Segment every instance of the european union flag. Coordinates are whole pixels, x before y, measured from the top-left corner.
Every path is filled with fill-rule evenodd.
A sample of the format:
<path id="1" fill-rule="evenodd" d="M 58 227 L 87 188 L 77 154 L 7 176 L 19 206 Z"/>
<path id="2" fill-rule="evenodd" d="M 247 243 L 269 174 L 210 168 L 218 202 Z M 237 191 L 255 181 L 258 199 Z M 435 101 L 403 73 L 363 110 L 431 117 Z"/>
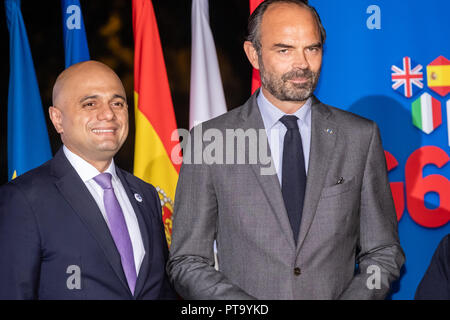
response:
<path id="1" fill-rule="evenodd" d="M 20 8 L 21 0 L 6 0 L 5 4 L 7 20 L 7 24 L 10 35 L 10 73 L 8 99 L 8 178 L 11 179 L 28 171 L 40 165 L 51 158 L 51 151 L 45 119 L 33 62 L 27 36 L 26 30 Z"/>
<path id="2" fill-rule="evenodd" d="M 65 67 L 67 68 L 73 64 L 84 61 L 90 60 L 89 52 L 87 43 L 84 23 L 79 0 L 61 0 L 63 23 L 63 33 L 65 52 Z"/>

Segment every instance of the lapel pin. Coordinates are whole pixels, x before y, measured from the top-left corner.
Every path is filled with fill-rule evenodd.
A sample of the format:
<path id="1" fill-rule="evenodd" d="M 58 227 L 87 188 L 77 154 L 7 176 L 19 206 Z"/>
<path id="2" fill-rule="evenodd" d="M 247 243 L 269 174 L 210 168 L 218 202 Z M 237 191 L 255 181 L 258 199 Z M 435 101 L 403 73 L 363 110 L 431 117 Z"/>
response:
<path id="1" fill-rule="evenodd" d="M 134 195 L 136 200 L 139 202 L 142 202 L 143 200 L 140 194 L 136 193 Z"/>
<path id="2" fill-rule="evenodd" d="M 329 128 L 325 129 L 325 132 L 329 134 L 334 134 L 334 130 L 333 130 Z"/>

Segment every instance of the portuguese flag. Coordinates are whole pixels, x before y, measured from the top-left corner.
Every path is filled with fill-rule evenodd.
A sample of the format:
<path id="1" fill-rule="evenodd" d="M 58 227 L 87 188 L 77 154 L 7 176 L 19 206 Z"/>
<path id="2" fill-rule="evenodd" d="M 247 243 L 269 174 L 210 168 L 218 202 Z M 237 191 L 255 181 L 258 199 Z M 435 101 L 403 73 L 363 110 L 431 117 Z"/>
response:
<path id="1" fill-rule="evenodd" d="M 134 165 L 134 174 L 143 180 L 154 185 L 158 192 L 161 200 L 163 218 L 168 244 L 171 244 L 172 216 L 174 199 L 180 164 L 174 164 L 170 157 L 173 150 L 177 150 L 179 142 L 175 117 L 159 34 L 152 3 L 150 0 L 133 0 L 132 4 L 133 12 L 133 29 L 135 46 L 134 75 L 135 91 L 134 91 L 136 131 Z"/>

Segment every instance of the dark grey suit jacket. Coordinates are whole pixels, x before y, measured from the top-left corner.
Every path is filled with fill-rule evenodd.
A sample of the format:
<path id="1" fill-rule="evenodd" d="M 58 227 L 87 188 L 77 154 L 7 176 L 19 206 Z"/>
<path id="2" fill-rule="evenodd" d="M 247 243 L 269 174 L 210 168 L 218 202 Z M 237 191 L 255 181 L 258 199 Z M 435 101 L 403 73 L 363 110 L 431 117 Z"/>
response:
<path id="1" fill-rule="evenodd" d="M 260 174 L 264 164 L 183 164 L 176 192 L 172 245 L 167 269 L 169 276 L 177 291 L 182 297 L 190 299 L 384 299 L 388 293 L 391 283 L 399 277 L 404 255 L 399 243 L 396 214 L 387 176 L 386 163 L 378 129 L 375 123 L 345 111 L 325 105 L 313 98 L 311 146 L 303 215 L 297 245 L 294 239 L 284 204 L 277 174 L 267 175 Z M 213 128 L 226 135 L 226 129 L 265 129 L 256 100 L 256 92 L 244 105 L 202 125 L 203 132 Z M 217 241 L 219 271 L 214 269 L 213 240 Z M 195 155 L 205 151 L 212 141 L 199 148 L 192 143 L 190 151 Z M 247 162 L 252 158 L 246 153 Z M 343 183 L 336 183 L 342 177 Z"/>

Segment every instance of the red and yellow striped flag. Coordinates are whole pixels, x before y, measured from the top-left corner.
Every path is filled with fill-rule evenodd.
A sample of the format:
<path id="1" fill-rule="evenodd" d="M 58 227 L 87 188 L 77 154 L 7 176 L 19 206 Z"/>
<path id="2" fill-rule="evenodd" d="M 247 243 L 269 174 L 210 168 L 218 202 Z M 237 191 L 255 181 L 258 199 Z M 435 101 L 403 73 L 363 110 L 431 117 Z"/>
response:
<path id="1" fill-rule="evenodd" d="M 427 66 L 427 73 L 428 87 L 432 90 L 436 92 L 443 97 L 447 95 L 450 91 L 450 60 L 442 56 L 440 56 L 432 62 Z"/>
<path id="2" fill-rule="evenodd" d="M 253 68 L 252 78 L 252 82 L 251 93 L 253 94 L 261 85 L 260 75 L 258 70 L 254 69 Z M 253 12 L 264 0 L 250 0 L 250 14 L 254 13 Z"/>
<path id="3" fill-rule="evenodd" d="M 135 113 L 136 129 L 134 167 L 134 175 L 154 185 L 158 191 L 163 209 L 163 219 L 167 240 L 170 246 L 171 239 L 173 203 L 180 165 L 172 162 L 170 155 L 178 143 L 177 127 L 170 90 L 156 19 L 151 0 L 133 0 L 132 4 L 133 10 L 133 27 L 135 47 L 134 73 L 135 87 Z"/>

